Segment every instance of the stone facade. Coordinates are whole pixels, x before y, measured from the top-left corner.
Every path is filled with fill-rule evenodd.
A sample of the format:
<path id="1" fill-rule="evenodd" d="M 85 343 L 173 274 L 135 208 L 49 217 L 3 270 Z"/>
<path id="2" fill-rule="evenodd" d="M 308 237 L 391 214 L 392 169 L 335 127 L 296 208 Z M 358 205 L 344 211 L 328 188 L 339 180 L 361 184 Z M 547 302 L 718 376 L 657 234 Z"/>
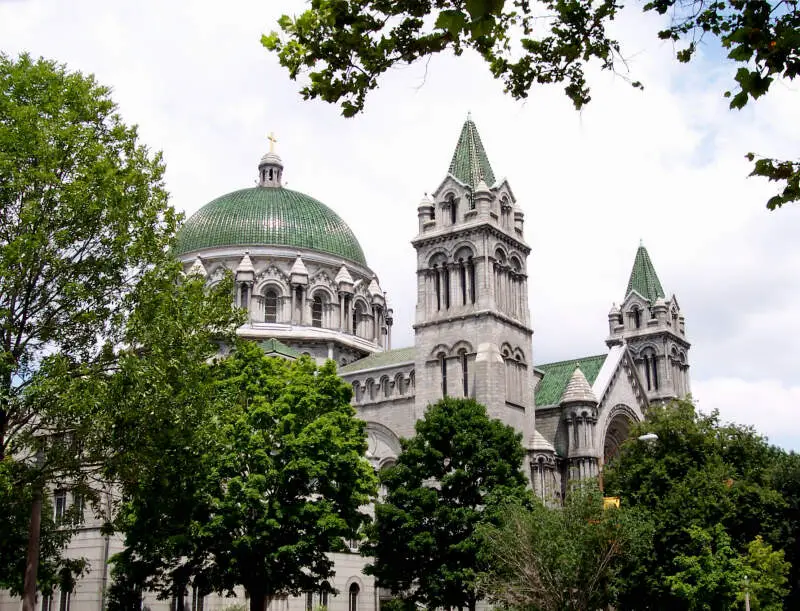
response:
<path id="1" fill-rule="evenodd" d="M 241 336 L 260 342 L 266 353 L 292 359 L 306 353 L 320 362 L 334 358 L 344 379 L 352 385 L 355 411 L 367 424 L 369 460 L 378 471 L 394 463 L 401 451 L 400 438 L 413 436 L 415 423 L 441 396 L 472 397 L 486 405 L 489 414 L 513 426 L 522 434 L 527 458 L 522 466 L 536 493 L 547 502 L 560 502 L 571 480 L 602 476 L 603 466 L 625 440 L 632 423 L 643 419 L 649 404 L 689 393 L 688 352 L 684 319 L 675 296 L 667 299 L 645 248 L 640 245 L 623 302 L 610 310 L 608 353 L 534 366 L 527 269 L 531 250 L 524 239 L 524 213 L 506 179 L 496 179 L 473 121 L 467 118 L 443 182 L 417 206 L 418 234 L 412 241 L 417 257 L 417 292 L 413 347 L 391 349 L 392 314 L 376 276 L 348 227 L 328 208 L 308 196 L 282 188 L 283 162 L 272 152 L 259 162 L 259 187 L 230 194 L 211 202 L 188 221 L 178 251 L 187 273 L 201 274 L 212 284 L 229 272 L 236 278 L 235 303 L 247 311 L 249 321 L 238 330 Z M 330 583 L 340 594 L 326 597 L 320 592 L 270 602 L 271 611 L 309 611 L 324 603 L 330 611 L 377 611 L 386 596 L 362 570 L 366 561 L 355 552 L 335 555 L 336 577 Z M 70 545 L 70 554 L 89 557 L 93 572 L 79 582 L 68 606 L 74 611 L 102 611 L 108 573 L 104 560 L 121 546 L 117 539 L 102 537 L 97 524 L 89 521 Z M 216 611 L 244 601 L 210 596 L 190 604 L 192 611 Z M 0 595 L 0 611 L 17 611 L 20 602 Z M 146 597 L 148 608 L 167 611 L 170 603 Z M 238 211 L 239 229 L 233 230 L 226 216 Z"/>

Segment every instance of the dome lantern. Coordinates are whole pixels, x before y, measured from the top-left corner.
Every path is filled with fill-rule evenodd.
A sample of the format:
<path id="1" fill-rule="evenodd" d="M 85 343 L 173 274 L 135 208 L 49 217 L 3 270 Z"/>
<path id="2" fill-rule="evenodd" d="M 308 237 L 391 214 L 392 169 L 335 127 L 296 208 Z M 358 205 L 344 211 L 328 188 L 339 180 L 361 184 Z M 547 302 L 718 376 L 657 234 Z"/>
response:
<path id="1" fill-rule="evenodd" d="M 273 133 L 269 133 L 268 139 L 270 142 L 270 151 L 263 156 L 260 161 L 258 166 L 259 174 L 259 187 L 271 187 L 273 188 L 282 186 L 282 178 L 283 164 L 281 158 L 274 152 L 274 146 L 277 141 Z"/>

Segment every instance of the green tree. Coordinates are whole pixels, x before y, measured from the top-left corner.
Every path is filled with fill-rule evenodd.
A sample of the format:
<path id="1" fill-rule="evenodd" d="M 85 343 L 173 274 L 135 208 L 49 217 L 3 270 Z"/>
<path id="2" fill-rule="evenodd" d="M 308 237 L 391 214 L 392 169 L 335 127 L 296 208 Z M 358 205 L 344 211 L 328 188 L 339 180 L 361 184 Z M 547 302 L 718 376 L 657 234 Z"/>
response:
<path id="1" fill-rule="evenodd" d="M 732 576 L 730 567 L 722 571 L 720 563 L 729 555 L 737 563 L 750 543 L 759 536 L 779 550 L 784 546 L 786 499 L 773 485 L 774 469 L 782 454 L 747 427 L 720 424 L 718 414 L 700 415 L 690 402 L 676 402 L 670 405 L 650 407 L 647 421 L 633 428 L 630 441 L 624 443 L 619 458 L 606 467 L 604 477 L 607 493 L 620 495 L 624 504 L 648 511 L 655 526 L 652 551 L 627 569 L 622 579 L 621 608 L 688 609 L 691 588 L 700 588 L 705 592 L 715 590 L 707 583 L 701 586 L 687 578 L 692 570 L 686 559 L 707 559 L 724 575 L 715 581 L 720 589 L 728 588 L 738 577 Z M 636 441 L 636 437 L 645 432 L 656 432 L 659 441 L 651 444 Z M 730 550 L 730 552 L 699 553 L 697 549 Z"/>
<path id="2" fill-rule="evenodd" d="M 585 485 L 573 489 L 567 496 L 563 507 L 546 506 L 538 500 L 529 506 L 513 505 L 503 507 L 499 525 L 485 525 L 479 528 L 486 568 L 480 579 L 491 600 L 507 608 L 547 611 L 587 611 L 606 607 L 615 602 L 615 576 L 626 563 L 644 555 L 649 551 L 652 526 L 642 512 L 623 508 L 604 509 L 602 496 L 596 487 Z"/>
<path id="3" fill-rule="evenodd" d="M 588 64 L 598 64 L 602 69 L 618 71 L 624 60 L 619 42 L 610 36 L 608 28 L 623 5 L 619 0 L 539 0 L 314 0 L 309 9 L 294 18 L 285 15 L 277 22 L 283 33 L 272 32 L 262 37 L 262 45 L 275 52 L 293 80 L 307 73 L 308 80 L 301 90 L 303 96 L 340 104 L 345 117 L 362 111 L 367 93 L 378 87 L 379 77 L 391 68 L 447 51 L 460 55 L 467 48 L 480 54 L 493 76 L 502 81 L 505 91 L 517 99 L 526 98 L 534 84 L 564 83 L 565 92 L 578 109 L 591 100 L 585 73 Z M 715 39 L 727 52 L 728 58 L 740 66 L 733 76 L 738 90 L 726 93 L 734 110 L 765 94 L 776 78 L 793 79 L 800 73 L 800 12 L 796 0 L 722 0 L 715 2 L 664 0 L 649 0 L 642 9 L 671 17 L 670 25 L 657 33 L 659 38 L 676 41 L 678 61 L 689 62 L 703 37 Z M 768 201 L 770 209 L 800 199 L 800 161 L 757 160 L 752 173 L 783 183 L 783 191 Z M 632 79 L 630 84 L 642 88 L 641 83 Z"/>
<path id="4" fill-rule="evenodd" d="M 106 374 L 111 347 L 120 337 L 128 296 L 144 273 L 165 257 L 178 220 L 163 188 L 163 165 L 160 154 L 153 154 L 138 141 L 136 128 L 124 125 L 108 90 L 90 77 L 50 61 L 22 55 L 14 59 L 0 53 L 0 459 L 18 462 L 8 473 L 15 477 L 9 498 L 4 494 L 0 504 L 22 510 L 27 498 L 29 520 L 40 515 L 44 482 L 64 483 L 88 496 L 85 438 L 94 433 L 94 404 L 65 401 L 61 389 L 68 380 Z M 29 540 L 25 595 L 25 608 L 32 606 L 39 555 L 39 528 L 32 528 Z M 0 583 L 17 583 L 20 575 L 3 573 Z M 42 555 L 59 547 L 42 540 Z"/>
<path id="5" fill-rule="evenodd" d="M 386 491 L 386 498 L 375 506 L 376 521 L 369 529 L 369 541 L 363 548 L 363 554 L 374 556 L 374 562 L 365 570 L 377 578 L 378 584 L 405 598 L 429 607 L 466 607 L 473 610 L 481 596 L 476 583 L 477 573 L 484 567 L 479 558 L 480 540 L 476 532 L 479 525 L 498 521 L 501 504 L 516 500 L 523 502 L 529 498 L 525 479 L 520 469 L 523 457 L 520 436 L 510 427 L 488 417 L 485 408 L 473 400 L 445 398 L 428 408 L 424 418 L 415 424 L 416 436 L 402 442 L 402 452 L 396 464 L 379 474 Z"/>
<path id="6" fill-rule="evenodd" d="M 189 582 L 206 591 L 229 592 L 241 584 L 248 593 L 251 611 L 262 611 L 270 597 L 315 589 L 334 572 L 327 552 L 344 550 L 345 539 L 355 538 L 368 518 L 364 508 L 375 495 L 375 476 L 364 456 L 367 447 L 363 421 L 358 420 L 350 403 L 352 389 L 337 376 L 333 361 L 319 368 L 307 357 L 294 362 L 266 357 L 254 343 L 240 342 L 232 354 L 208 366 L 209 385 L 199 391 L 206 406 L 186 439 L 165 438 L 161 450 L 168 450 L 172 466 L 152 471 L 130 489 L 119 520 L 127 548 L 115 561 L 132 575 L 117 598 L 130 601 L 130 593 L 143 586 L 167 596 L 178 594 Z M 178 380 L 180 392 L 191 391 Z"/>

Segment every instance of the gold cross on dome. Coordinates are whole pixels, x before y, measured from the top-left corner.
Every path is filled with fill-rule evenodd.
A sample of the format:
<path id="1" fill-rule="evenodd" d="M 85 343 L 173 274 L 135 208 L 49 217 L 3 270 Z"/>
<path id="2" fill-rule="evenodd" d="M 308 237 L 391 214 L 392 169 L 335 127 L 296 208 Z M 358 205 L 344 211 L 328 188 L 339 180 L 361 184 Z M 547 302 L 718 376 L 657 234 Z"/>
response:
<path id="1" fill-rule="evenodd" d="M 270 153 L 274 153 L 274 146 L 277 141 L 278 141 L 273 132 L 270 132 L 267 138 L 270 142 Z"/>

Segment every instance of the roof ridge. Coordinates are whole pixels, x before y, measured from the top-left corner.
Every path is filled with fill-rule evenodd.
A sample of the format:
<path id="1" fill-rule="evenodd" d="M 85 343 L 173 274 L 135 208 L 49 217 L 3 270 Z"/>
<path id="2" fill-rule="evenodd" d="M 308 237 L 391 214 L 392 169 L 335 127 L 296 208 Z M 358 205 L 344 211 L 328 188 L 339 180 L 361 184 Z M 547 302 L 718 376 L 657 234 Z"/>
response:
<path id="1" fill-rule="evenodd" d="M 565 365 L 566 364 L 573 363 L 580 364 L 580 362 L 591 359 L 604 358 L 608 356 L 608 353 L 603 353 L 601 354 L 593 355 L 559 361 L 537 364 L 533 365 L 538 368 L 545 366 Z"/>

